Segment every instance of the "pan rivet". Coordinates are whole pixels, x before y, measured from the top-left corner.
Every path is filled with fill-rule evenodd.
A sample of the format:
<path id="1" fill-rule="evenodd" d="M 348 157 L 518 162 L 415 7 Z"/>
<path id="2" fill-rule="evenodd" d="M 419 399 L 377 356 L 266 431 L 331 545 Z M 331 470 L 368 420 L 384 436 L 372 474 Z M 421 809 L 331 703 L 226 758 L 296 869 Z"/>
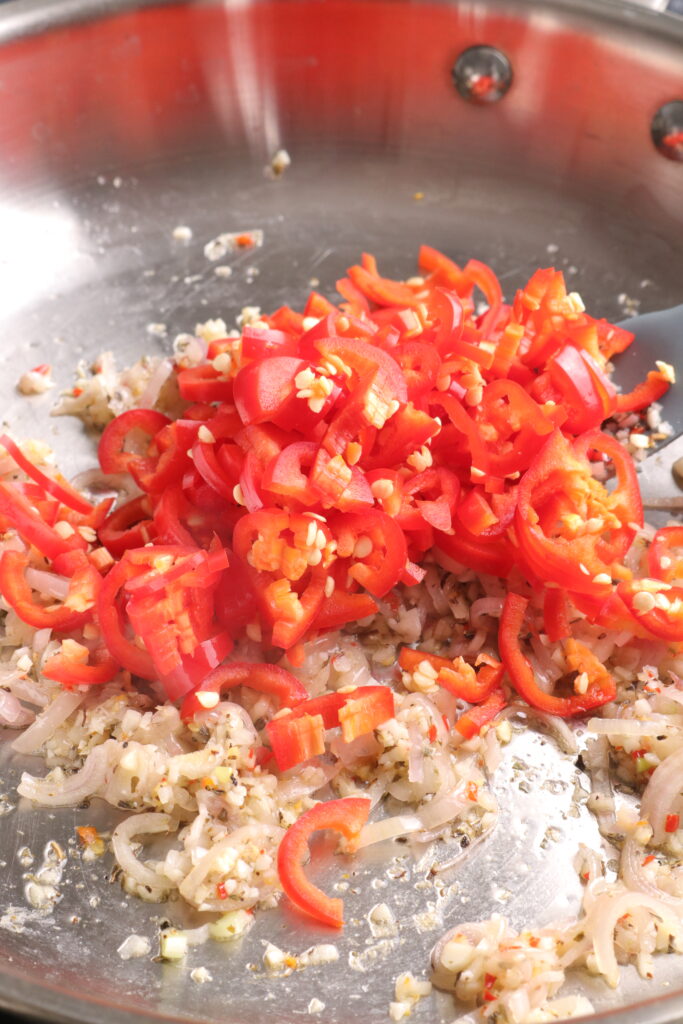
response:
<path id="1" fill-rule="evenodd" d="M 506 94 L 512 83 L 513 74 L 509 59 L 500 49 L 487 45 L 475 45 L 464 50 L 457 59 L 452 69 L 453 82 L 461 96 L 468 101 L 477 104 L 485 104 L 497 102 Z"/>
<path id="2" fill-rule="evenodd" d="M 660 153 L 669 159 L 683 162 L 683 100 L 673 100 L 661 106 L 654 116 L 651 125 L 651 136 L 655 146 Z"/>

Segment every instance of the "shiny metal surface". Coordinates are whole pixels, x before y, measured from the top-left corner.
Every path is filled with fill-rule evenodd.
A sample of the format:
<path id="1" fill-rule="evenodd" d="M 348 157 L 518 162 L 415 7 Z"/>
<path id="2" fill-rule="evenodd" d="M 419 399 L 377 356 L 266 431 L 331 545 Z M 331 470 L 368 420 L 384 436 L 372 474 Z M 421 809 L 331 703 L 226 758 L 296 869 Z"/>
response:
<path id="1" fill-rule="evenodd" d="M 510 294 L 538 264 L 557 263 L 593 311 L 611 318 L 681 303 L 683 292 L 683 166 L 661 158 L 650 141 L 650 117 L 666 101 L 683 97 L 683 21 L 614 2 L 533 3 L 468 0 L 454 4 L 349 0 L 174 4 L 21 0 L 0 7 L 0 388 L 4 419 L 18 435 L 47 436 L 70 474 L 92 461 L 92 442 L 74 422 L 48 418 L 54 394 L 21 399 L 13 387 L 22 369 L 50 361 L 60 387 L 69 386 L 75 361 L 111 348 L 123 364 L 144 350 L 165 351 L 173 335 L 212 315 L 232 321 L 244 304 L 301 303 L 313 277 L 325 293 L 364 247 L 376 253 L 387 274 L 409 274 L 420 241 L 442 248 L 458 260 L 473 255 L 493 263 Z M 578 840 L 597 842 L 597 832 L 580 799 L 581 776 L 553 743 L 532 732 L 518 735 L 495 779 L 504 813 L 496 834 L 453 874 L 441 894 L 425 883 L 431 860 L 416 863 L 401 845 L 349 864 L 331 856 L 320 871 L 322 885 L 344 884 L 350 922 L 338 941 L 340 961 L 282 978 L 265 978 L 260 967 L 264 938 L 296 952 L 330 937 L 286 911 L 263 914 L 242 944 L 196 948 L 183 966 L 118 958 L 115 948 L 133 931 L 154 939 L 161 915 L 181 922 L 177 905 L 160 908 L 129 899 L 108 879 L 110 861 L 84 865 L 73 851 L 74 826 L 112 820 L 102 807 L 51 813 L 14 805 L 13 788 L 21 768 L 3 736 L 0 777 L 9 808 L 0 825 L 0 1005 L 56 1020 L 114 1023 L 151 1018 L 284 1024 L 305 1016 L 313 996 L 327 1004 L 319 1019 L 332 1023 L 385 1021 L 396 974 L 409 968 L 422 976 L 438 927 L 500 911 L 516 924 L 549 922 L 574 910 L 580 889 L 570 865 Z M 606 1022 L 672 1022 L 682 1015 L 681 960 L 666 959 L 648 985 L 626 969 L 619 993 L 581 979 Z M 464 103 L 453 88 L 449 71 L 464 48 L 481 43 L 499 47 L 511 59 L 515 83 L 501 102 L 483 108 Z M 22 846 L 39 859 L 49 838 L 70 850 L 61 888 L 64 897 L 47 917 L 24 912 Z M 217 277 L 202 248 L 216 233 L 256 227 L 266 232 L 263 249 L 231 259 L 232 277 Z M 681 364 L 670 338 L 655 352 L 627 352 L 618 370 L 626 388 L 657 358 Z M 401 923 L 397 937 L 373 939 L 366 916 L 373 903 L 388 901 Z M 416 1009 L 416 1019 L 441 1024 L 457 1016 L 450 998 L 438 995 Z M 264 176 L 264 167 L 279 147 L 287 147 L 293 164 L 278 181 Z M 683 408 L 673 395 L 664 411 L 677 430 L 683 429 Z M 200 987 L 188 975 L 201 964 L 214 979 Z M 190 242 L 173 240 L 177 224 L 193 228 Z M 167 325 L 167 338 L 147 332 L 150 322 Z M 514 758 L 525 763 L 522 780 L 510 767 Z M 434 919 L 420 917 L 434 903 Z"/>

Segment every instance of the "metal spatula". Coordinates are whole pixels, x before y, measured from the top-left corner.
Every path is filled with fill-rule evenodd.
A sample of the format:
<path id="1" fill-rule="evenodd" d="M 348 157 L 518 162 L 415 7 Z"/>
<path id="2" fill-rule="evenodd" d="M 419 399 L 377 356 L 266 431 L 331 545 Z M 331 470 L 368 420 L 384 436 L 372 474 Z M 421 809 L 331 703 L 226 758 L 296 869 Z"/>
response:
<path id="1" fill-rule="evenodd" d="M 654 509 L 683 509 L 683 435 L 679 435 L 658 449 L 640 464 L 639 478 L 644 507 Z M 673 338 L 677 341 L 679 350 L 683 355 L 683 304 L 672 308 L 631 318 L 620 325 L 634 333 L 639 346 L 655 352 L 670 344 Z"/>
<path id="2" fill-rule="evenodd" d="M 644 507 L 652 509 L 683 509 L 683 435 L 680 435 L 646 458 L 640 465 L 640 471 L 638 475 Z"/>

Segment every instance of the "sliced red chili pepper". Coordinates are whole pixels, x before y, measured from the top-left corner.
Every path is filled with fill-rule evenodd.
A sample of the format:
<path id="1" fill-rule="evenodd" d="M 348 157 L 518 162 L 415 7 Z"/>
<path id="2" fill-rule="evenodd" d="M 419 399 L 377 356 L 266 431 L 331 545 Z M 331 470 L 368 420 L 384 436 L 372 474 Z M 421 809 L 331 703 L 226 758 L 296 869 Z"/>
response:
<path id="1" fill-rule="evenodd" d="M 520 638 L 523 628 L 524 617 L 529 603 L 527 599 L 510 591 L 506 598 L 500 623 L 499 636 L 499 648 L 501 657 L 515 690 L 532 706 L 552 714 L 564 717 L 580 714 L 609 702 L 616 696 L 616 686 L 610 674 L 604 669 L 590 678 L 586 692 L 568 697 L 559 697 L 541 690 L 536 682 L 533 670 L 520 645 Z"/>
<path id="2" fill-rule="evenodd" d="M 74 531 L 66 539 L 45 522 L 22 492 L 20 488 L 8 482 L 0 481 L 0 515 L 8 520 L 24 540 L 34 546 L 51 561 L 60 555 L 78 549 L 84 549 L 88 546 L 82 536 Z"/>
<path id="3" fill-rule="evenodd" d="M 376 271 L 370 271 L 362 266 L 355 265 L 347 269 L 348 276 L 351 281 L 360 292 L 373 302 L 380 306 L 388 306 L 411 307 L 420 304 L 414 292 L 409 286 L 379 276 Z"/>
<path id="4" fill-rule="evenodd" d="M 404 481 L 402 485 L 403 501 L 400 511 L 395 518 L 404 530 L 421 529 L 426 524 L 437 530 L 450 531 L 456 511 L 460 494 L 460 482 L 454 473 L 443 467 L 439 467 L 426 470 Z"/>
<path id="5" fill-rule="evenodd" d="M 409 403 L 401 406 L 377 435 L 374 443 L 363 456 L 362 461 L 363 468 L 371 470 L 382 467 L 388 467 L 403 463 L 415 451 L 419 449 L 439 433 L 439 425 L 433 417 Z"/>
<path id="6" fill-rule="evenodd" d="M 469 533 L 475 536 L 480 536 L 488 530 L 495 526 L 499 521 L 487 499 L 480 489 L 475 487 L 471 489 L 467 495 L 460 503 L 457 510 L 457 517 Z"/>
<path id="7" fill-rule="evenodd" d="M 237 686 L 244 686 L 273 697 L 278 701 L 281 707 L 293 707 L 308 699 L 308 693 L 302 683 L 288 671 L 276 665 L 261 663 L 235 662 L 220 666 L 211 672 L 193 692 L 186 697 L 181 707 L 181 716 L 186 721 L 192 719 L 196 714 L 211 708 L 217 703 L 213 697 Z"/>
<path id="8" fill-rule="evenodd" d="M 340 306 L 343 311 L 355 316 L 359 316 L 364 313 L 369 315 L 370 309 L 370 304 L 368 300 L 361 290 L 357 287 L 349 277 L 338 279 L 335 285 L 337 292 L 347 301 Z"/>
<path id="9" fill-rule="evenodd" d="M 128 471 L 132 463 L 147 459 L 147 452 L 151 441 L 163 428 L 171 423 L 170 419 L 157 411 L 148 409 L 133 409 L 120 414 L 106 426 L 99 443 L 98 453 L 101 469 L 106 473 L 115 473 Z M 126 450 L 126 443 L 137 442 L 138 451 Z M 146 438 L 145 444 L 141 446 L 139 437 Z"/>
<path id="10" fill-rule="evenodd" d="M 683 587 L 671 585 L 657 580 L 642 579 L 620 582 L 616 591 L 636 621 L 650 634 L 668 642 L 678 642 L 683 640 Z"/>
<path id="11" fill-rule="evenodd" d="M 333 303 L 332 303 L 322 295 L 316 291 L 312 291 L 309 295 L 304 310 L 304 317 L 315 317 L 320 318 L 332 314 L 336 314 L 337 310 Z"/>
<path id="12" fill-rule="evenodd" d="M 267 596 L 269 607 L 280 617 L 273 623 L 272 638 L 273 644 L 287 650 L 299 642 L 310 627 L 323 603 L 328 576 L 327 569 L 322 566 L 317 566 L 312 570 L 309 581 L 304 590 L 296 596 L 295 609 L 290 613 L 292 591 L 290 587 L 284 588 L 277 582 Z M 282 601 L 283 595 L 286 601 L 286 610 L 282 615 Z"/>
<path id="13" fill-rule="evenodd" d="M 378 605 L 368 593 L 349 593 L 336 587 L 330 598 L 326 596 L 312 624 L 312 629 L 320 631 L 336 629 L 351 622 L 355 622 L 377 613 Z"/>
<path id="14" fill-rule="evenodd" d="M 432 444 L 432 452 L 440 455 L 443 462 L 453 468 L 456 456 L 460 459 L 468 474 L 472 468 L 476 474 L 487 474 L 489 467 L 489 457 L 478 426 L 468 413 L 460 401 L 452 395 L 435 391 L 426 397 L 431 410 L 440 407 L 444 410 L 450 425 L 444 424 L 439 434 Z"/>
<path id="15" fill-rule="evenodd" d="M 431 281 L 435 284 L 454 289 L 461 294 L 467 289 L 468 283 L 464 277 L 462 269 L 450 259 L 436 249 L 426 245 L 421 245 L 418 254 L 418 266 L 423 270 L 427 271 L 431 276 Z"/>
<path id="16" fill-rule="evenodd" d="M 503 297 L 500 283 L 490 267 L 476 259 L 469 259 L 463 270 L 463 276 L 464 282 L 480 289 L 484 296 L 489 307 L 489 314 L 495 314 L 501 305 Z"/>
<path id="17" fill-rule="evenodd" d="M 209 586 L 218 580 L 217 574 L 228 567 L 228 555 L 224 548 L 218 547 L 208 552 L 200 549 L 187 549 L 180 547 L 158 545 L 150 549 L 134 549 L 129 552 L 129 558 L 132 564 L 144 566 L 145 570 L 127 581 L 124 586 L 127 594 L 137 596 L 146 596 L 158 593 L 173 583 L 181 583 L 185 586 Z M 151 560 L 152 567 L 148 568 Z"/>
<path id="18" fill-rule="evenodd" d="M 334 560 L 327 524 L 300 514 L 290 514 L 278 509 L 263 509 L 243 517 L 236 525 L 233 538 L 235 552 L 247 567 L 263 614 L 272 627 L 272 642 L 287 649 L 297 643 L 312 623 L 323 601 L 329 568 Z"/>
<path id="19" fill-rule="evenodd" d="M 219 546 L 213 546 L 210 551 L 158 545 L 128 551 L 124 559 L 134 570 L 124 585 L 128 599 L 127 613 L 138 634 L 144 641 L 156 665 L 163 657 L 156 633 L 157 629 L 166 635 L 170 644 L 172 639 L 176 642 L 178 656 L 193 655 L 198 644 L 209 639 L 215 631 L 213 620 L 213 592 L 222 572 L 227 564 L 227 553 Z M 169 646 L 168 656 L 175 656 Z"/>
<path id="20" fill-rule="evenodd" d="M 335 691 L 305 700 L 294 707 L 287 716 L 278 717 L 276 721 L 307 715 L 312 717 L 321 716 L 325 730 L 341 726 L 340 711 L 352 700 L 368 708 L 378 708 L 377 714 L 383 714 L 382 722 L 393 716 L 393 693 L 387 686 L 371 685 L 343 691 Z M 367 720 L 358 720 L 358 726 L 367 724 Z M 367 731 L 372 731 L 375 725 L 369 725 Z M 392 714 L 385 714 L 389 709 Z M 382 724 L 378 720 L 376 724 Z"/>
<path id="21" fill-rule="evenodd" d="M 158 458 L 131 460 L 128 465 L 128 470 L 141 488 L 148 492 L 159 492 L 176 483 L 191 465 L 189 453 L 196 441 L 200 423 L 196 421 L 179 419 L 162 428 L 154 439 L 154 444 L 159 452 Z"/>
<path id="22" fill-rule="evenodd" d="M 297 387 L 295 380 L 301 372 L 308 369 L 313 373 L 308 363 L 302 359 L 290 356 L 272 356 L 252 362 L 240 370 L 234 380 L 234 401 L 243 424 L 268 422 L 284 410 L 292 401 L 296 401 Z"/>
<path id="23" fill-rule="evenodd" d="M 346 699 L 339 711 L 339 719 L 342 729 L 342 735 L 345 742 L 350 742 L 360 736 L 368 734 L 388 720 L 394 717 L 394 695 L 389 687 L 366 687 L 357 689 L 354 693 L 348 694 Z"/>
<path id="24" fill-rule="evenodd" d="M 556 330 L 556 317 L 570 312 L 574 315 L 574 308 L 567 305 L 567 293 L 563 275 L 552 268 L 538 269 L 523 289 L 517 292 L 513 305 L 513 314 L 516 321 L 532 330 L 531 342 L 522 357 L 525 365 L 536 368 L 543 365 L 565 341 L 563 335 Z"/>
<path id="25" fill-rule="evenodd" d="M 263 476 L 263 487 L 269 491 L 289 499 L 294 499 L 306 507 L 314 506 L 319 500 L 319 495 L 315 493 L 309 481 L 309 473 L 303 470 L 310 471 L 320 450 L 316 442 L 306 441 L 299 441 L 286 446 L 268 465 Z"/>
<path id="26" fill-rule="evenodd" d="M 533 576 L 540 580 L 550 580 L 574 593 L 603 594 L 607 597 L 611 574 L 618 570 L 614 564 L 623 556 L 636 531 L 628 524 L 637 524 L 642 514 L 632 463 L 624 449 L 617 441 L 595 431 L 578 439 L 573 450 L 560 431 L 556 431 L 534 459 L 519 484 L 515 529 L 521 552 Z M 585 453 L 590 448 L 606 451 L 613 458 L 620 480 L 619 487 L 611 494 L 593 478 Z M 578 533 L 572 528 L 565 532 L 565 523 L 572 523 L 577 518 L 582 532 Z M 563 516 L 558 512 L 558 499 L 567 505 Z M 596 526 L 595 533 L 588 527 L 589 519 Z"/>
<path id="27" fill-rule="evenodd" d="M 434 388 L 440 368 L 441 360 L 438 352 L 431 346 L 421 341 L 405 341 L 392 351 L 392 355 L 400 367 L 405 378 L 408 398 L 413 402 Z"/>
<path id="28" fill-rule="evenodd" d="M 234 489 L 238 482 L 243 462 L 243 457 L 236 446 L 228 446 L 239 453 L 239 467 L 237 473 L 233 476 L 226 469 L 224 463 L 219 458 L 219 449 L 215 444 L 207 443 L 197 440 L 192 449 L 192 461 L 197 472 L 206 483 L 218 494 L 230 503 L 234 503 Z"/>
<path id="29" fill-rule="evenodd" d="M 646 380 L 640 383 L 630 392 L 626 394 L 616 394 L 616 408 L 617 412 L 639 411 L 645 409 L 654 402 L 659 400 L 669 389 L 671 381 L 666 374 L 659 370 L 648 372 Z"/>
<path id="30" fill-rule="evenodd" d="M 225 402 L 233 401 L 233 380 L 214 368 L 211 362 L 197 366 L 180 369 L 177 378 L 180 395 L 185 401 L 202 403 Z"/>
<path id="31" fill-rule="evenodd" d="M 124 610 L 119 599 L 125 583 L 139 571 L 125 557 L 114 565 L 103 580 L 97 604 L 97 611 L 100 628 L 108 651 L 115 660 L 134 675 L 152 681 L 158 678 L 150 655 L 126 635 L 126 625 L 124 617 Z"/>
<path id="32" fill-rule="evenodd" d="M 118 663 L 104 651 L 95 652 L 92 663 L 79 661 L 61 652 L 51 656 L 45 663 L 41 671 L 45 677 L 59 682 L 67 689 L 82 685 L 101 685 L 112 680 L 120 670 Z"/>
<path id="33" fill-rule="evenodd" d="M 321 357 L 333 366 L 339 366 L 345 377 L 347 369 L 353 376 L 351 391 L 361 422 L 369 426 L 383 426 L 392 414 L 391 402 L 405 403 L 408 398 L 406 382 L 400 368 L 392 357 L 368 342 L 349 338 L 327 338 L 315 340 L 315 347 Z M 333 430 L 334 420 L 325 439 L 325 444 L 331 454 L 343 449 L 351 437 L 347 437 L 341 448 Z"/>
<path id="34" fill-rule="evenodd" d="M 338 508 L 343 511 L 357 511 L 365 507 L 370 508 L 374 502 L 372 492 L 364 474 L 355 465 L 349 466 L 341 454 L 331 456 L 322 446 L 316 453 L 309 476 L 309 488 L 319 502 L 321 499 L 326 507 Z"/>
<path id="35" fill-rule="evenodd" d="M 495 442 L 487 445 L 487 464 L 489 473 L 502 477 L 525 471 L 533 457 L 542 446 L 555 425 L 538 404 L 519 384 L 511 380 L 497 380 L 490 383 L 484 388 L 479 419 L 481 425 L 494 427 L 496 434 Z"/>
<path id="36" fill-rule="evenodd" d="M 234 637 L 238 636 L 247 624 L 254 622 L 258 619 L 258 604 L 256 596 L 252 588 L 251 577 L 241 560 L 230 551 L 229 556 L 229 566 L 222 574 L 213 597 L 217 622 Z"/>
<path id="37" fill-rule="evenodd" d="M 397 582 L 406 562 L 407 554 L 405 537 L 400 527 L 391 517 L 378 510 L 369 510 L 361 514 L 346 514 L 333 520 L 330 524 L 336 536 L 338 557 L 350 559 L 348 574 L 375 597 L 384 597 Z"/>
<path id="38" fill-rule="evenodd" d="M 70 581 L 67 597 L 63 603 L 46 606 L 38 603 L 24 575 L 29 563 L 28 555 L 18 551 L 5 551 L 0 558 L 0 592 L 5 600 L 14 610 L 22 621 L 38 629 L 49 628 L 64 632 L 72 630 L 92 619 L 101 582 L 99 574 L 86 560 L 74 573 Z"/>
<path id="39" fill-rule="evenodd" d="M 7 451 L 18 466 L 33 480 L 41 486 L 44 492 L 51 495 L 64 505 L 86 516 L 94 511 L 93 505 L 84 498 L 80 493 L 76 491 L 64 480 L 59 480 L 47 475 L 36 466 L 6 434 L 1 434 L 0 443 Z"/>
<path id="40" fill-rule="evenodd" d="M 454 728 L 466 739 L 470 739 L 479 734 L 484 726 L 489 724 L 497 717 L 508 703 L 502 690 L 494 690 L 483 703 L 469 709 L 459 716 L 455 723 Z"/>
<path id="41" fill-rule="evenodd" d="M 524 336 L 524 328 L 513 316 L 505 327 L 497 341 L 491 369 L 493 373 L 502 378 L 507 376 L 518 353 Z"/>
<path id="42" fill-rule="evenodd" d="M 500 538 L 494 538 L 490 540 L 480 540 L 469 535 L 463 530 L 451 535 L 440 533 L 435 536 L 435 556 L 438 562 L 451 571 L 459 571 L 459 568 L 452 569 L 452 563 L 484 573 L 503 578 L 508 577 L 515 563 L 515 552 L 510 543 Z"/>
<path id="43" fill-rule="evenodd" d="M 296 354 L 298 345 L 298 340 L 294 333 L 287 331 L 270 328 L 258 328 L 247 325 L 242 330 L 242 344 L 241 349 L 243 358 L 250 360 L 272 355 L 283 356 L 292 356 Z M 305 313 L 305 315 L 317 315 Z"/>
<path id="44" fill-rule="evenodd" d="M 614 404 L 605 407 L 604 395 L 599 389 L 594 372 L 588 365 L 584 353 L 580 352 L 572 345 L 564 345 L 547 364 L 550 377 L 562 397 L 562 404 L 569 414 L 563 428 L 574 434 L 597 429 L 613 410 Z"/>
<path id="45" fill-rule="evenodd" d="M 461 658 L 449 659 L 416 649 L 402 647 L 399 657 L 399 665 L 404 671 L 412 673 L 420 670 L 420 665 L 426 661 L 437 673 L 436 682 L 460 699 L 465 700 L 469 703 L 478 703 L 486 699 L 494 689 L 498 688 L 502 679 L 503 667 L 500 663 L 490 664 L 486 662 L 481 664 L 477 672 Z"/>
<path id="46" fill-rule="evenodd" d="M 157 542 L 180 545 L 191 547 L 196 546 L 194 537 L 184 524 L 190 515 L 192 508 L 181 487 L 177 486 L 170 486 L 159 495 L 155 503 L 153 519 L 157 535 Z"/>
<path id="47" fill-rule="evenodd" d="M 63 507 L 55 500 L 46 496 L 43 489 L 31 481 L 14 480 L 9 486 L 28 499 L 34 511 L 38 511 L 45 524 L 53 527 L 57 520 L 59 513 L 64 511 Z M 14 528 L 13 522 L 6 516 L 0 513 L 0 531 L 5 532 Z"/>
<path id="48" fill-rule="evenodd" d="M 464 316 L 462 303 L 458 295 L 441 289 L 433 289 L 425 303 L 432 321 L 437 323 L 432 329 L 430 341 L 442 356 L 451 355 L 468 355 L 477 361 L 482 353 L 475 347 L 462 342 Z M 434 378 L 439 377 L 439 366 Z"/>
<path id="49" fill-rule="evenodd" d="M 550 641 L 554 643 L 571 635 L 571 629 L 569 619 L 568 601 L 566 592 L 556 587 L 546 589 L 544 600 L 544 625 L 545 631 Z"/>
<path id="50" fill-rule="evenodd" d="M 222 663 L 235 647 L 229 632 L 223 631 L 214 636 L 200 642 L 194 649 L 192 653 L 184 656 L 183 660 L 188 669 L 188 674 L 193 681 L 197 679 L 202 680 L 214 669 Z"/>
<path id="51" fill-rule="evenodd" d="M 99 540 L 114 557 L 121 557 L 127 548 L 143 546 L 156 537 L 156 529 L 153 521 L 150 517 L 151 509 L 149 498 L 145 494 L 127 502 L 110 513 L 98 530 Z"/>
<path id="52" fill-rule="evenodd" d="M 297 313 L 288 306 L 282 306 L 267 318 L 271 327 L 290 333 L 297 335 L 301 334 L 303 330 L 303 314 Z"/>
<path id="53" fill-rule="evenodd" d="M 330 829 L 338 832 L 346 839 L 349 849 L 358 841 L 362 827 L 366 823 L 371 805 L 369 799 L 352 797 L 317 804 L 304 813 L 286 833 L 278 850 L 278 873 L 285 893 L 298 909 L 321 922 L 335 928 L 343 927 L 343 902 L 340 898 L 327 896 L 306 877 L 303 866 L 308 854 L 308 844 L 313 832 Z"/>
<path id="54" fill-rule="evenodd" d="M 631 345 L 635 338 L 633 333 L 621 327 L 611 324 L 604 320 L 594 320 L 588 317 L 597 330 L 599 349 L 605 361 L 611 360 L 613 356 L 624 351 Z"/>
<path id="55" fill-rule="evenodd" d="M 591 453 L 598 452 L 610 460 L 616 473 L 617 486 L 611 490 L 608 503 L 610 511 L 619 519 L 621 525 L 616 525 L 611 529 L 608 539 L 601 538 L 596 549 L 603 560 L 622 558 L 629 549 L 635 536 L 636 528 L 642 527 L 644 520 L 643 508 L 636 468 L 631 457 L 623 445 L 612 435 L 597 430 L 582 435 L 574 441 L 574 452 L 581 457 L 588 458 Z"/>
<path id="56" fill-rule="evenodd" d="M 289 715 L 273 719 L 265 726 L 279 771 L 285 771 L 325 752 L 325 729 L 322 716 L 305 714 L 296 717 Z"/>

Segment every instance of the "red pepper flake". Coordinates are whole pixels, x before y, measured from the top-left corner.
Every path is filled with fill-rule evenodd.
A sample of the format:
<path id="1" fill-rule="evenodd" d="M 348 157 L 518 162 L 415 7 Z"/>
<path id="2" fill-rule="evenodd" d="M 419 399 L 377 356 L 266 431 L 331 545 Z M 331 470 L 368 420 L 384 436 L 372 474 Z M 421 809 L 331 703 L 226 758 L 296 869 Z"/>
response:
<path id="1" fill-rule="evenodd" d="M 488 1002 L 496 1001 L 496 995 L 490 990 L 496 981 L 496 975 L 486 973 L 484 981 L 483 999 Z"/>
<path id="2" fill-rule="evenodd" d="M 532 948 L 536 948 L 539 946 L 540 942 L 540 938 L 536 936 L 531 936 L 529 940 L 529 944 Z"/>
<path id="3" fill-rule="evenodd" d="M 48 364 L 39 364 L 32 369 L 31 372 L 36 373 L 43 375 L 48 375 L 51 371 L 51 366 Z"/>
<path id="4" fill-rule="evenodd" d="M 650 853 L 642 862 L 642 866 L 646 866 L 647 865 L 655 860 L 655 855 L 651 854 Z"/>
<path id="5" fill-rule="evenodd" d="M 72 389 L 72 393 L 73 397 L 78 397 L 83 393 L 83 389 L 79 387 L 75 387 Z"/>
<path id="6" fill-rule="evenodd" d="M 254 239 L 252 235 L 248 233 L 244 233 L 236 236 L 235 239 L 235 243 L 238 247 L 245 248 L 250 247 L 254 245 Z"/>
<path id="7" fill-rule="evenodd" d="M 429 742 L 434 743 L 437 737 L 437 730 L 436 725 L 432 723 L 429 728 L 428 734 Z"/>
<path id="8" fill-rule="evenodd" d="M 641 748 L 631 752 L 630 757 L 635 761 L 644 756 L 649 752 L 646 748 Z"/>
<path id="9" fill-rule="evenodd" d="M 89 826 L 79 826 L 74 829 L 81 843 L 86 850 L 95 856 L 100 856 L 106 851 L 106 845 L 95 827 Z"/>
<path id="10" fill-rule="evenodd" d="M 666 818 L 665 825 L 665 833 L 672 833 L 678 830 L 680 822 L 680 814 L 668 814 Z"/>
<path id="11" fill-rule="evenodd" d="M 469 780 L 466 787 L 467 798 L 471 801 L 476 802 L 478 798 L 478 785 Z"/>
<path id="12" fill-rule="evenodd" d="M 77 826 L 75 829 L 79 839 L 83 845 L 87 847 L 96 841 L 99 837 L 97 829 L 91 826 Z"/>
<path id="13" fill-rule="evenodd" d="M 218 883 L 216 886 L 216 898 L 223 900 L 228 899 L 228 894 L 225 887 L 224 883 Z"/>

